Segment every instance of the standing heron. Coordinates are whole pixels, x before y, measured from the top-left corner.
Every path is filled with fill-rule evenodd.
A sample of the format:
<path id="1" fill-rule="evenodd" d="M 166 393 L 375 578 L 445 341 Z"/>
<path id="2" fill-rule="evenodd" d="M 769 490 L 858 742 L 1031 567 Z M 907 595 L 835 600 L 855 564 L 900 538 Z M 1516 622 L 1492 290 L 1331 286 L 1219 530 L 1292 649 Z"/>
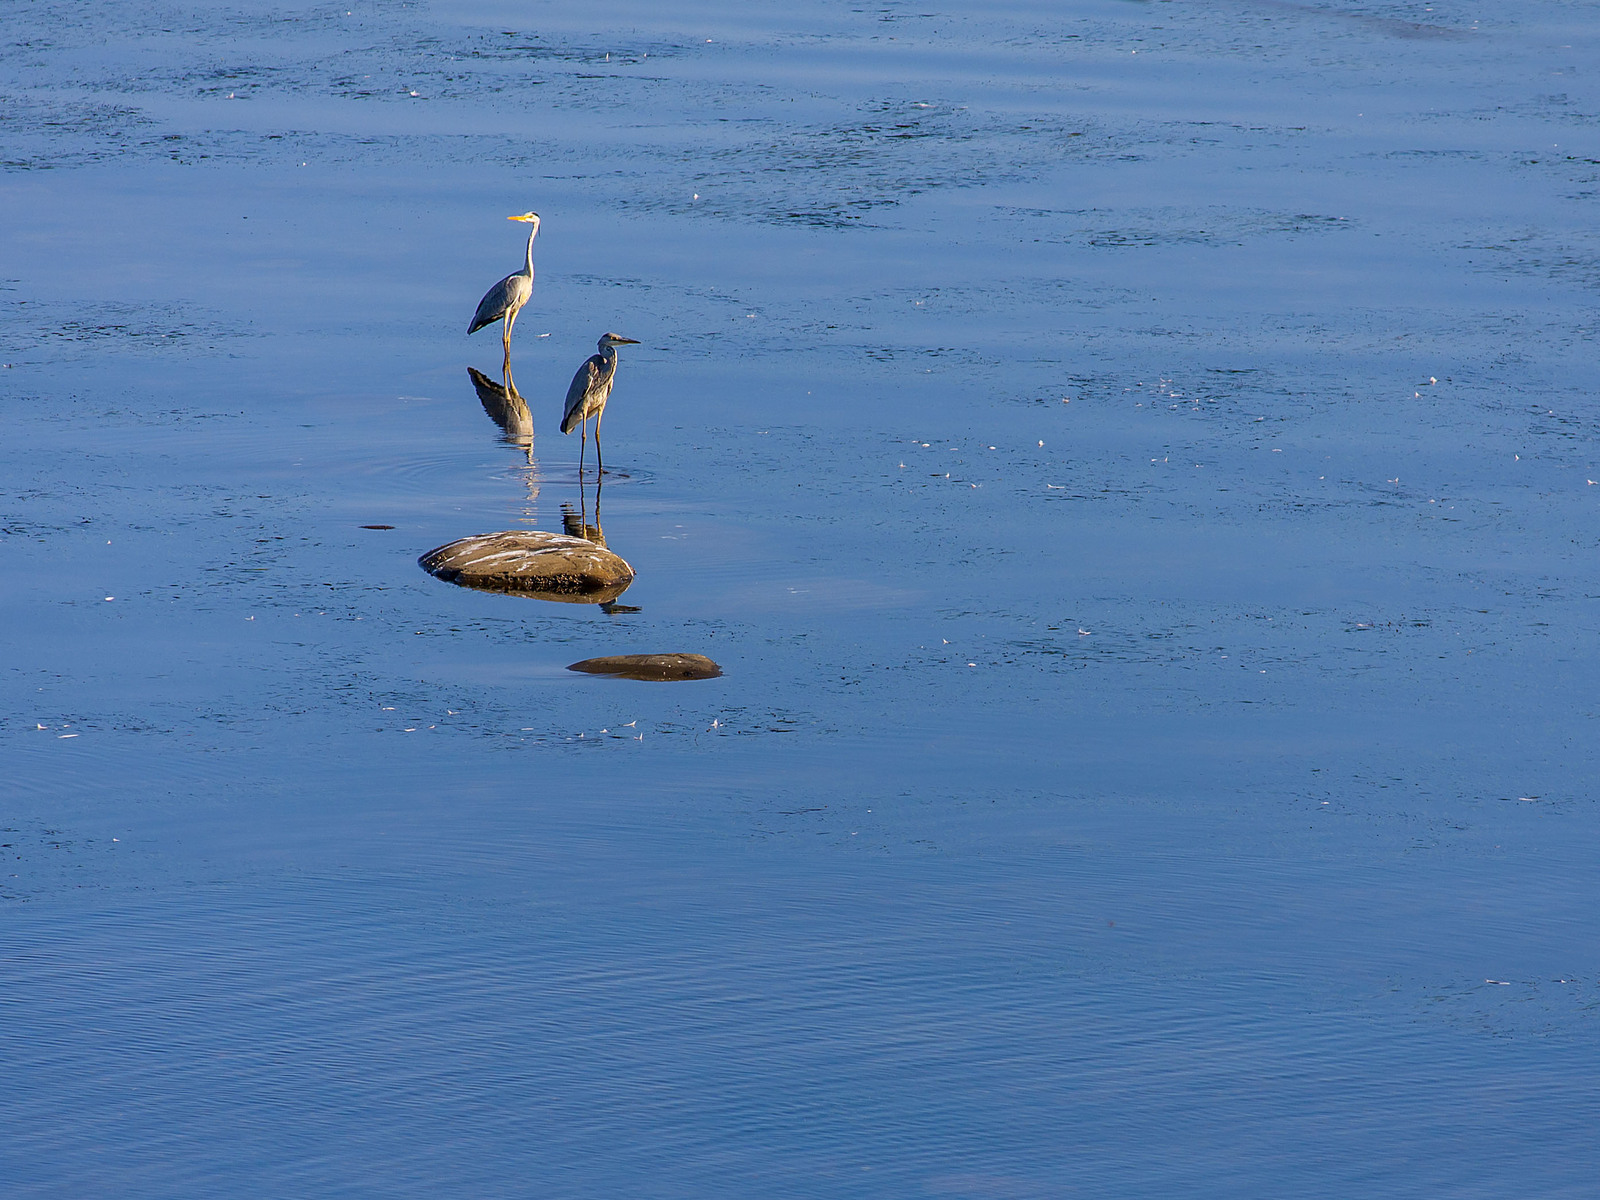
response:
<path id="1" fill-rule="evenodd" d="M 617 366 L 616 345 L 639 344 L 636 340 L 608 332 L 599 339 L 597 353 L 589 357 L 576 373 L 569 388 L 561 429 L 562 434 L 569 434 L 574 427 L 580 428 L 580 476 L 582 472 L 588 418 L 593 417 L 595 424 L 598 470 L 603 473 L 600 440 L 600 422 L 613 385 Z"/>
<path id="2" fill-rule="evenodd" d="M 511 334 L 518 313 L 531 296 L 534 274 L 533 255 L 533 242 L 539 230 L 540 219 L 537 213 L 531 212 L 510 216 L 509 220 L 527 223 L 531 226 L 528 240 L 524 270 L 509 275 L 493 286 L 481 299 L 468 330 L 469 335 L 503 318 L 504 367 L 509 371 Z"/>

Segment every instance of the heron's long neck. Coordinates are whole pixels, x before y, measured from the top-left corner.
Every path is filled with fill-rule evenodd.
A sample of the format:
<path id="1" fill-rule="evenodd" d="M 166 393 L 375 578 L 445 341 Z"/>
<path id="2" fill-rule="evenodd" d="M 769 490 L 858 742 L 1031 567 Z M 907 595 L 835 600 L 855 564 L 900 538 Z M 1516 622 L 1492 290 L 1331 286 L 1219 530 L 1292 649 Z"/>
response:
<path id="1" fill-rule="evenodd" d="M 525 273 L 531 281 L 534 275 L 533 252 L 533 243 L 538 231 L 535 227 L 530 233 L 527 245 L 525 264 Z"/>

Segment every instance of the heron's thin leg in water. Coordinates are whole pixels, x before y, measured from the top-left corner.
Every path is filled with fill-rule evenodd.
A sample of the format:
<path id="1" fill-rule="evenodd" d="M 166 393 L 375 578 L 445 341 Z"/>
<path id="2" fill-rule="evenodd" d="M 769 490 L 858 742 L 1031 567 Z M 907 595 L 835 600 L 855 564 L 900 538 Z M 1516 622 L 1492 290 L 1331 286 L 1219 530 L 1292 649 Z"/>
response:
<path id="1" fill-rule="evenodd" d="M 633 340 L 614 333 L 606 333 L 599 340 L 597 353 L 593 355 L 578 369 L 569 387 L 561 428 L 563 433 L 569 433 L 574 422 L 578 423 L 581 431 L 580 475 L 586 455 L 587 418 L 595 417 L 597 470 L 603 473 L 603 454 L 600 438 L 600 428 L 605 407 L 611 391 L 617 366 L 616 346 L 637 343 Z"/>

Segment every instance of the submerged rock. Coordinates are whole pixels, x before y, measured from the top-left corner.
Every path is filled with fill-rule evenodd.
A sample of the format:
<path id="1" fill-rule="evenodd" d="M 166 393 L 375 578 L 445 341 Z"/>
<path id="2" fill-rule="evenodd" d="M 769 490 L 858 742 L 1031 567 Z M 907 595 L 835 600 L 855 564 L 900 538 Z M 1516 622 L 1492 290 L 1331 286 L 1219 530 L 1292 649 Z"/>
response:
<path id="1" fill-rule="evenodd" d="M 634 580 L 634 570 L 616 553 L 585 539 L 539 531 L 506 531 L 467 537 L 432 550 L 418 560 L 423 569 L 441 580 L 476 589 L 565 602 L 606 603 L 618 597 Z"/>
<path id="2" fill-rule="evenodd" d="M 654 681 L 677 681 L 715 678 L 722 674 L 720 666 L 708 658 L 697 654 L 669 653 L 608 656 L 584 660 L 570 665 L 568 670 L 631 679 Z"/>

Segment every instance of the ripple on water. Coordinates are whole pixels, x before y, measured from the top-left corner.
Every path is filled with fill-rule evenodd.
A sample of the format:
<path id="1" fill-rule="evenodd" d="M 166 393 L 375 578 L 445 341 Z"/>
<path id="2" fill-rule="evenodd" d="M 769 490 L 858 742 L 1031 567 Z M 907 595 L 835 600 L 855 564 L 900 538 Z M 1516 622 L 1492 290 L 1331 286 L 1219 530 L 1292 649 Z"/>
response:
<path id="1" fill-rule="evenodd" d="M 729 1188 L 757 1169 L 779 1194 L 804 1194 L 823 1179 L 835 1195 L 949 1187 L 955 1178 L 991 1178 L 1045 1190 L 1067 1173 L 1101 1193 L 1153 1178 L 1179 1191 L 1220 1176 L 1261 1182 L 1299 1173 L 1354 1185 L 1370 1168 L 1347 1151 L 1360 1143 L 1413 1159 L 1412 1182 L 1475 1192 L 1470 1167 L 1425 1152 L 1442 1131 L 1469 1128 L 1524 1165 L 1530 1125 L 1578 1134 L 1582 1119 L 1552 1085 L 1587 1069 L 1580 1062 L 1534 1078 L 1521 1072 L 1516 1047 L 1401 1025 L 1374 1032 L 1365 1014 L 1336 1003 L 1303 1006 L 1293 970 L 1174 972 L 1061 935 L 1060 918 L 1013 893 L 859 892 L 819 897 L 781 877 L 774 882 L 787 907 L 688 908 L 653 916 L 621 895 L 622 925 L 589 904 L 502 898 L 487 925 L 465 877 L 422 891 L 415 879 L 304 879 L 270 895 L 219 887 L 153 905 L 141 916 L 83 909 L 16 922 L 5 937 L 7 1122 L 14 1181 L 86 1184 L 113 1165 L 127 1195 L 208 1188 L 249 1160 L 260 1192 L 380 1184 L 389 1195 L 447 1187 L 501 1188 L 530 1169 L 588 1194 L 650 1178 L 655 1195 Z M 1579 1194 L 1576 1164 L 1542 1163 L 1543 1194 Z M 1130 1142 L 1163 1149 L 1160 1162 L 1133 1162 L 1113 1148 Z M 1485 1055 L 1503 1064 L 1494 1089 L 1473 1084 Z"/>

